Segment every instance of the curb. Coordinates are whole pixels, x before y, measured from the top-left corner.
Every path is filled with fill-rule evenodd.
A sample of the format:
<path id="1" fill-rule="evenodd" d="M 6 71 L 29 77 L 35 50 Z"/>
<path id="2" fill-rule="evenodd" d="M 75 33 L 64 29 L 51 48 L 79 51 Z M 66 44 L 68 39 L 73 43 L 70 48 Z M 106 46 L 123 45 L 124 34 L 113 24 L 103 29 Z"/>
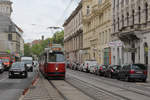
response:
<path id="1" fill-rule="evenodd" d="M 27 88 L 24 89 L 20 98 L 19 99 L 19 100 L 23 100 L 24 97 L 30 89 L 31 86 L 35 86 L 36 82 L 38 81 L 39 75 L 39 73 L 32 81 L 31 85 Z"/>

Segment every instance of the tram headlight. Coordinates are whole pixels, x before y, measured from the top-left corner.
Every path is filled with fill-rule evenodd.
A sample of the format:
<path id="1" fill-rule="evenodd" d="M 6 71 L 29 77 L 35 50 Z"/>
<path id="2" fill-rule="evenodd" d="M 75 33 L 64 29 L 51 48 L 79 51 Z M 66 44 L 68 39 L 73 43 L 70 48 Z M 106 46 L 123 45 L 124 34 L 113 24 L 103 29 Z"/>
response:
<path id="1" fill-rule="evenodd" d="M 58 67 L 56 67 L 56 72 L 58 69 Z"/>

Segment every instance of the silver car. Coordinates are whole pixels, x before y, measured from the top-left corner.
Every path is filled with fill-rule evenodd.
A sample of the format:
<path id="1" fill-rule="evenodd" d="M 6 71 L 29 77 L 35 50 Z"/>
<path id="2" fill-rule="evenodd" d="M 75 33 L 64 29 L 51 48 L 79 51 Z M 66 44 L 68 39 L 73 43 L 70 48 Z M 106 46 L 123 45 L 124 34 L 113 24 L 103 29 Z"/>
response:
<path id="1" fill-rule="evenodd" d="M 0 72 L 1 74 L 4 70 L 4 65 L 1 61 L 0 63 Z"/>

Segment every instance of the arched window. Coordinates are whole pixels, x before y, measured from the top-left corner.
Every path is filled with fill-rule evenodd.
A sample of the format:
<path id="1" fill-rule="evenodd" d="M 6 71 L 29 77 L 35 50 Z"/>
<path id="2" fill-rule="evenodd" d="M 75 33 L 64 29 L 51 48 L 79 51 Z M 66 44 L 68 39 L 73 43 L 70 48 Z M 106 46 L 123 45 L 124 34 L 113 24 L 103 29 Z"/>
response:
<path id="1" fill-rule="evenodd" d="M 139 25 L 141 22 L 141 7 L 138 7 L 139 19 Z"/>
<path id="2" fill-rule="evenodd" d="M 145 7 L 145 19 L 147 23 L 148 17 L 148 4 L 146 2 Z"/>

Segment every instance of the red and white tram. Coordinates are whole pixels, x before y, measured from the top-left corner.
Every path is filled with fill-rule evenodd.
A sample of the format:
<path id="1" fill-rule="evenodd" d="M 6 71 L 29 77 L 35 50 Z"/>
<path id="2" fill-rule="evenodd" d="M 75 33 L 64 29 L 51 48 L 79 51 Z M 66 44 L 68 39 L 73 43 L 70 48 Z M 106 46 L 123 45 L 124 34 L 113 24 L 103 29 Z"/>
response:
<path id="1" fill-rule="evenodd" d="M 60 78 L 65 79 L 66 66 L 65 63 L 65 57 L 63 52 L 59 46 L 57 45 L 55 46 L 53 46 L 49 48 L 46 48 L 45 52 L 41 55 L 40 60 L 40 70 L 45 77 L 49 79 L 54 78 Z"/>

